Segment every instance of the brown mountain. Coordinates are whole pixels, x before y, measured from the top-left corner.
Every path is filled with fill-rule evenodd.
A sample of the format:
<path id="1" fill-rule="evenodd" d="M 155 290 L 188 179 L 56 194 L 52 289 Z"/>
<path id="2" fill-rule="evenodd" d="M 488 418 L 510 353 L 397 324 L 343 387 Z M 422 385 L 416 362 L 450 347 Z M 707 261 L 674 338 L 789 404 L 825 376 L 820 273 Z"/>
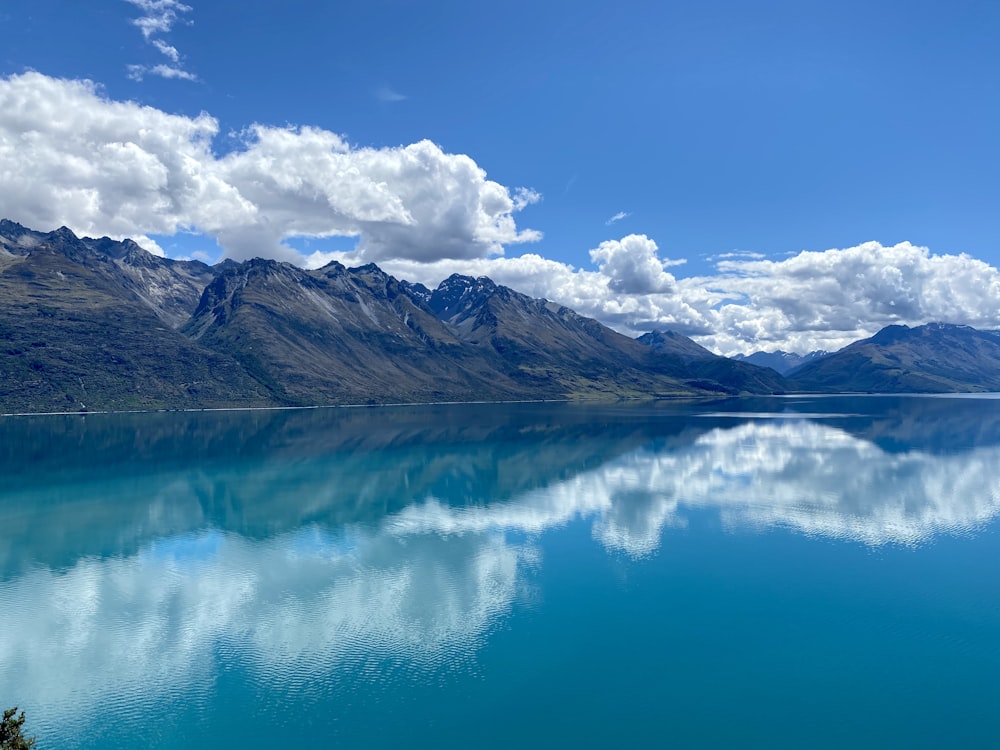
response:
<path id="1" fill-rule="evenodd" d="M 227 261 L 216 266 L 155 257 L 130 241 L 78 238 L 66 228 L 43 234 L 3 220 L 0 235 L 0 412 L 259 405 L 303 405 L 387 402 L 697 395 L 781 390 L 783 382 L 768 371 L 710 355 L 692 358 L 678 350 L 698 346 L 689 340 L 674 347 L 644 345 L 556 303 L 531 298 L 483 278 L 451 276 L 434 291 L 390 277 L 374 265 L 348 269 L 336 262 L 315 271 L 269 260 Z"/>
<path id="2" fill-rule="evenodd" d="M 179 317 L 184 295 L 153 297 L 141 271 L 132 276 L 127 256 L 137 251 L 149 257 L 151 266 L 158 260 L 136 246 L 115 242 L 119 258 L 102 250 L 100 241 L 81 241 L 65 228 L 47 234 L 32 232 L 9 221 L 0 223 L 0 412 L 79 410 L 83 408 L 122 409 L 269 403 L 259 386 L 233 358 L 205 348 L 170 327 L 167 321 Z M 173 288 L 181 288 L 196 273 L 187 269 L 170 276 L 177 263 L 159 265 L 153 273 L 169 275 Z"/>
<path id="3" fill-rule="evenodd" d="M 701 389 L 685 383 L 688 374 L 641 344 L 563 306 L 543 299 L 534 299 L 481 277 L 477 279 L 456 274 L 447 279 L 430 295 L 427 304 L 461 340 L 488 358 L 498 370 L 519 383 L 528 391 L 560 396 L 581 397 L 603 395 L 627 396 L 650 395 L 684 395 Z"/>
<path id="4" fill-rule="evenodd" d="M 231 268 L 219 275 L 206 289 L 199 306 L 182 331 L 201 344 L 237 358 L 259 381 L 266 384 L 277 402 L 297 404 L 493 399 L 520 397 L 524 393 L 506 377 L 500 377 L 483 358 L 460 341 L 443 321 L 405 292 L 399 282 L 373 265 L 349 270 L 335 262 L 313 272 L 271 260 L 255 259 Z"/>

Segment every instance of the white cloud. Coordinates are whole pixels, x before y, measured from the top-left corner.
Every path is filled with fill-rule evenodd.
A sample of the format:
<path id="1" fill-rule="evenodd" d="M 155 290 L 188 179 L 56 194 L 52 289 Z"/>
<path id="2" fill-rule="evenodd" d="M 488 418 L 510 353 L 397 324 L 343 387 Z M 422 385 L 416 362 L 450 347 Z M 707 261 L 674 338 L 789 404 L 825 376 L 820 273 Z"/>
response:
<path id="1" fill-rule="evenodd" d="M 293 236 L 358 236 L 358 255 L 368 261 L 395 257 L 419 260 L 486 257 L 503 253 L 503 245 L 538 240 L 541 233 L 516 228 L 514 213 L 540 198 L 533 190 L 511 190 L 495 182 L 468 156 L 448 153 L 429 141 L 392 148 L 354 148 L 338 135 L 318 128 L 283 128 L 255 125 L 239 136 L 239 149 L 219 158 L 212 152 L 212 141 L 218 134 L 218 121 L 204 113 L 195 118 L 173 115 L 131 102 L 109 101 L 92 82 L 56 79 L 32 72 L 0 80 L 0 209 L 0 214 L 41 230 L 65 224 L 78 233 L 100 236 L 169 235 L 188 229 L 214 235 L 231 257 L 267 256 L 302 262 L 301 256 L 281 243 Z"/>
<path id="2" fill-rule="evenodd" d="M 819 349 L 833 351 L 891 324 L 919 325 L 931 321 L 958 323 L 986 329 L 1000 328 L 1000 270 L 968 255 L 937 255 L 907 242 L 888 247 L 872 241 L 852 248 L 801 252 L 781 261 L 729 258 L 717 263 L 717 274 L 676 279 L 664 269 L 678 262 L 659 258 L 654 241 L 642 235 L 633 235 L 603 243 L 590 253 L 599 271 L 580 269 L 533 254 L 465 262 L 451 260 L 425 264 L 387 260 L 384 265 L 390 273 L 433 286 L 452 272 L 486 276 L 531 295 L 556 301 L 630 335 L 666 327 L 693 337 L 703 345 L 724 354 L 779 349 L 803 353 Z"/>
<path id="3" fill-rule="evenodd" d="M 146 42 L 169 60 L 171 64 L 144 65 L 132 64 L 127 66 L 127 75 L 131 80 L 140 81 L 147 75 L 154 75 L 169 79 L 197 80 L 197 76 L 183 68 L 181 64 L 181 56 L 177 48 L 161 39 L 158 35 L 168 34 L 181 19 L 183 15 L 192 12 L 193 8 L 176 0 L 125 0 L 141 11 L 142 15 L 132 20 L 131 24 L 139 28 Z"/>
<path id="4" fill-rule="evenodd" d="M 675 278 L 664 270 L 666 264 L 657 257 L 658 246 L 645 235 L 629 235 L 619 240 L 611 240 L 603 242 L 597 248 L 590 251 L 590 257 L 598 266 L 601 273 L 609 277 L 609 287 L 612 291 L 627 294 L 647 294 L 672 292 L 675 287 Z"/>
<path id="5" fill-rule="evenodd" d="M 531 230 L 518 231 L 512 214 L 528 201 L 523 194 L 486 179 L 486 173 L 469 156 L 449 154 L 428 140 L 396 148 L 352 148 L 337 135 L 318 128 L 275 128 L 255 125 L 244 139 L 244 149 L 220 160 L 218 166 L 225 178 L 258 208 L 261 220 L 251 227 L 239 226 L 238 231 L 252 230 L 274 243 L 287 236 L 358 235 L 358 256 L 373 262 L 393 257 L 423 260 L 482 257 L 503 254 L 503 245 L 538 240 L 541 234 Z M 220 243 L 236 257 L 246 257 L 228 238 L 228 232 L 220 232 Z M 256 255 L 264 248 L 246 248 Z"/>
<path id="6" fill-rule="evenodd" d="M 219 129 L 216 120 L 205 113 L 195 118 L 172 115 L 130 102 L 113 102 L 101 97 L 95 85 L 88 81 L 66 81 L 31 72 L 0 81 L 0 203 L 0 214 L 44 230 L 65 224 L 78 233 L 100 236 L 169 235 L 191 225 L 208 229 L 253 220 L 257 209 L 220 175 L 210 146 Z"/>
<path id="7" fill-rule="evenodd" d="M 128 65 L 126 69 L 128 78 L 135 81 L 140 82 L 148 75 L 152 74 L 167 79 L 177 79 L 193 81 L 197 81 L 197 76 L 181 68 L 174 66 L 162 64 L 152 66 L 134 65 Z"/>
<path id="8" fill-rule="evenodd" d="M 766 258 L 766 254 L 750 251 L 731 251 L 711 256 L 707 259 L 711 261 L 738 259 L 760 260 Z"/>
<path id="9" fill-rule="evenodd" d="M 173 63 L 178 63 L 180 58 L 179 53 L 176 48 L 158 39 L 151 40 L 152 45 Z"/>
<path id="10" fill-rule="evenodd" d="M 376 99 L 382 102 L 388 103 L 392 103 L 404 101 L 409 98 L 388 86 L 382 86 L 375 90 L 374 94 Z"/>
<path id="11" fill-rule="evenodd" d="M 151 254 L 161 257 L 166 257 L 166 253 L 162 247 L 153 239 L 145 235 L 139 235 L 128 237 L 123 236 L 113 237 L 111 238 L 120 241 L 127 239 L 131 239 L 142 248 Z"/>
<path id="12" fill-rule="evenodd" d="M 815 348 L 833 350 L 891 324 L 919 325 L 933 320 L 965 324 L 981 328 L 1000 327 L 1000 273 L 995 267 L 966 255 L 937 255 L 906 242 L 889 247 L 870 241 L 856 247 L 815 252 L 803 252 L 780 261 L 754 260 L 729 260 L 718 263 L 719 275 L 711 279 L 689 280 L 689 284 L 715 288 L 731 298 L 742 297 L 745 303 L 727 302 L 707 312 L 716 333 L 710 341 L 721 350 L 736 350 L 750 342 L 763 348 L 790 347 L 797 352 Z"/>
<path id="13" fill-rule="evenodd" d="M 175 0 L 125 0 L 130 4 L 142 11 L 143 15 L 131 22 L 140 29 L 145 39 L 150 40 L 154 35 L 169 33 L 181 15 L 192 11 L 192 7 Z"/>
<path id="14" fill-rule="evenodd" d="M 513 205 L 515 211 L 519 211 L 542 200 L 542 195 L 538 192 L 529 188 L 519 187 L 514 189 L 512 196 Z"/>
<path id="15" fill-rule="evenodd" d="M 632 216 L 630 212 L 619 211 L 611 217 L 604 223 L 609 226 L 630 216 Z"/>

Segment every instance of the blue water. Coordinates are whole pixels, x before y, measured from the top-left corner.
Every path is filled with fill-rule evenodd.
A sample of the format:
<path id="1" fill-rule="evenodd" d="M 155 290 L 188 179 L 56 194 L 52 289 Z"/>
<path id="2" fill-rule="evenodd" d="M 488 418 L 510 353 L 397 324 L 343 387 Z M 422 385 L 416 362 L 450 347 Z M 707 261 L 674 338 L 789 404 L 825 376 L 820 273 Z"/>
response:
<path id="1" fill-rule="evenodd" d="M 539 404 L 0 418 L 0 704 L 23 708 L 40 750 L 68 748 L 473 747 L 982 748 L 1000 741 L 1000 398 L 820 397 L 619 405 Z"/>

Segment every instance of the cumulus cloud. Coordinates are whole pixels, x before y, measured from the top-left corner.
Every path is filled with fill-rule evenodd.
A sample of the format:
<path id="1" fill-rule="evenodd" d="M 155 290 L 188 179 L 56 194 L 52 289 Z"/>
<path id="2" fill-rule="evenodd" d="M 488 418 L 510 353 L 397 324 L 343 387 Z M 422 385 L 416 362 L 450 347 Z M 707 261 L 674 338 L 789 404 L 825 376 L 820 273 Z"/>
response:
<path id="1" fill-rule="evenodd" d="M 52 228 L 64 224 L 80 234 L 122 236 L 149 234 L 173 234 L 186 227 L 214 228 L 255 219 L 256 208 L 220 175 L 210 144 L 218 132 L 218 122 L 205 113 L 194 118 L 172 115 L 130 102 L 113 102 L 102 97 L 92 82 L 55 79 L 33 72 L 0 81 L 0 191 L 0 213 L 33 227 Z"/>
<path id="2" fill-rule="evenodd" d="M 448 260 L 425 264 L 390 260 L 384 265 L 392 274 L 434 285 L 451 273 L 486 276 L 531 295 L 557 301 L 631 336 L 654 329 L 670 329 L 695 338 L 701 344 L 722 354 L 780 349 L 802 353 L 821 349 L 833 351 L 891 324 L 919 325 L 936 320 L 989 329 L 1000 328 L 1000 270 L 968 255 L 938 255 L 906 242 L 891 246 L 870 242 L 850 248 L 802 252 L 779 261 L 733 256 L 719 260 L 713 275 L 676 278 L 665 270 L 679 261 L 660 259 L 655 243 L 641 234 L 601 243 L 590 255 L 598 270 L 580 269 L 533 254 L 466 262 Z"/>
<path id="3" fill-rule="evenodd" d="M 891 324 L 917 325 L 932 321 L 960 323 L 982 328 L 1000 327 L 1000 272 L 989 264 L 966 255 L 937 255 L 907 242 L 889 246 L 868 242 L 852 248 L 802 252 L 784 260 L 726 260 L 718 263 L 719 276 L 711 280 L 690 280 L 691 285 L 713 286 L 730 299 L 709 312 L 716 332 L 712 342 L 722 350 L 740 349 L 748 341 L 768 349 L 787 344 L 799 352 L 811 348 L 836 349 Z"/>
<path id="4" fill-rule="evenodd" d="M 318 128 L 277 128 L 255 125 L 244 136 L 243 149 L 226 156 L 217 163 L 218 172 L 257 208 L 258 221 L 217 229 L 220 243 L 234 258 L 271 254 L 282 238 L 293 236 L 359 236 L 357 256 L 366 262 L 395 257 L 418 260 L 483 257 L 502 254 L 504 244 L 534 241 L 542 236 L 537 231 L 516 229 L 513 213 L 531 201 L 523 194 L 486 179 L 486 173 L 468 156 L 445 153 L 439 146 L 427 140 L 399 148 L 353 148 L 337 135 Z"/>
<path id="5" fill-rule="evenodd" d="M 142 14 L 130 22 L 139 29 L 147 43 L 170 61 L 170 65 L 163 64 L 149 65 L 131 64 L 127 66 L 127 74 L 130 79 L 141 82 L 145 76 L 150 74 L 170 79 L 197 80 L 197 76 L 181 67 L 181 56 L 177 48 L 157 36 L 169 33 L 184 15 L 193 11 L 192 7 L 175 0 L 125 0 L 137 8 Z"/>
<path id="6" fill-rule="evenodd" d="M 777 348 L 801 352 L 818 349 L 835 350 L 891 324 L 919 325 L 931 321 L 944 321 L 984 328 L 1000 327 L 1000 272 L 989 264 L 965 255 L 935 255 L 928 249 L 905 242 L 890 246 L 871 241 L 851 248 L 802 252 L 780 261 L 749 259 L 723 259 L 717 264 L 718 274 L 708 277 L 692 277 L 678 281 L 678 293 L 697 309 L 708 332 L 700 342 L 724 353 Z"/>
<path id="7" fill-rule="evenodd" d="M 469 156 L 448 153 L 429 141 L 391 148 L 354 148 L 339 135 L 319 128 L 254 125 L 237 135 L 237 149 L 219 158 L 211 147 L 220 130 L 216 119 L 205 113 L 191 119 L 134 103 L 107 100 L 93 82 L 56 79 L 32 72 L 0 81 L 0 214 L 37 228 L 66 225 L 80 234 L 130 236 L 196 231 L 215 236 L 230 257 L 241 259 L 257 255 L 302 262 L 300 255 L 282 244 L 289 237 L 358 236 L 358 257 L 378 261 L 392 256 L 419 260 L 487 257 L 504 253 L 504 245 L 538 240 L 540 232 L 518 229 L 513 214 L 541 198 L 531 190 L 512 190 L 495 182 Z"/>
<path id="8" fill-rule="evenodd" d="M 675 289 L 675 278 L 664 270 L 664 266 L 680 264 L 676 261 L 666 263 L 657 257 L 658 245 L 646 236 L 632 234 L 621 239 L 602 242 L 599 247 L 590 251 L 590 257 L 598 266 L 601 273 L 609 277 L 609 290 L 628 294 L 647 294 L 671 292 Z"/>

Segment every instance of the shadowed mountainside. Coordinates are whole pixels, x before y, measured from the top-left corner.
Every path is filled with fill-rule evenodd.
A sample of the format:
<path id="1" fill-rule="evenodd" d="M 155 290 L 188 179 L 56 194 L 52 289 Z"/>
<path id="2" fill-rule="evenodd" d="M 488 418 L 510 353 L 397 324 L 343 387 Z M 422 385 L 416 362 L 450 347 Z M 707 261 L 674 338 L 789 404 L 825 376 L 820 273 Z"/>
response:
<path id="1" fill-rule="evenodd" d="M 663 397 L 811 392 L 943 392 L 1000 390 L 1000 333 L 940 323 L 912 328 L 891 326 L 836 353 L 812 358 L 783 377 L 771 368 L 717 356 L 680 334 L 659 330 L 633 340 L 554 302 L 529 297 L 485 278 L 452 275 L 434 290 L 394 278 L 372 264 L 350 269 L 336 262 L 314 271 L 271 260 L 225 261 L 216 265 L 154 257 L 130 240 L 78 238 L 66 227 L 44 234 L 3 219 L 0 223 L 0 412 L 21 412 L 537 399 Z M 776 365 L 783 370 L 792 357 L 778 352 Z"/>
<path id="2" fill-rule="evenodd" d="M 788 388 L 782 376 L 768 368 L 738 361 L 714 354 L 689 338 L 675 332 L 663 330 L 645 334 L 636 339 L 654 352 L 663 366 L 673 367 L 675 371 L 684 372 L 688 384 L 734 395 L 740 393 L 779 393 Z"/>
<path id="3" fill-rule="evenodd" d="M 572 397 L 665 395 L 683 395 L 694 390 L 733 393 L 744 390 L 743 369 L 729 360 L 718 358 L 725 363 L 715 377 L 708 376 L 684 354 L 692 347 L 701 348 L 688 338 L 658 349 L 622 335 L 555 302 L 531 298 L 482 277 L 477 279 L 456 274 L 448 278 L 427 298 L 431 310 L 447 323 L 461 340 L 489 357 L 503 373 L 528 387 L 561 392 Z M 783 390 L 783 382 L 764 369 L 751 368 L 761 379 L 750 384 L 748 390 L 771 392 Z M 716 357 L 703 349 L 709 359 Z"/>
<path id="4" fill-rule="evenodd" d="M 84 242 L 65 229 L 42 235 L 4 221 L 0 231 L 0 411 L 76 411 L 83 408 L 114 409 L 160 408 L 176 405 L 263 405 L 271 402 L 254 379 L 232 357 L 207 349 L 171 328 L 168 321 L 179 318 L 206 266 L 161 262 L 136 246 L 104 240 Z M 150 283 L 156 276 L 169 279 L 169 284 Z M 146 266 L 135 266 L 129 258 L 138 257 Z M 117 257 L 101 250 L 113 246 Z"/>
<path id="5" fill-rule="evenodd" d="M 335 262 L 313 272 L 275 261 L 256 259 L 230 268 L 218 276 L 206 289 L 199 306 L 182 331 L 204 345 L 237 358 L 257 379 L 268 386 L 276 402 L 296 404 L 524 398 L 531 395 L 495 373 L 483 358 L 460 342 L 444 323 L 404 293 L 399 282 L 372 265 L 350 270 Z"/>
<path id="6" fill-rule="evenodd" d="M 740 354 L 734 355 L 734 359 L 763 367 L 769 367 L 780 374 L 784 375 L 810 361 L 827 356 L 828 352 L 824 351 L 814 351 L 803 355 L 780 350 L 772 352 L 757 351 L 747 355 Z"/>
<path id="7" fill-rule="evenodd" d="M 933 323 L 913 328 L 897 325 L 886 327 L 870 338 L 856 342 L 835 353 L 808 363 L 788 373 L 788 381 L 791 389 L 812 392 L 898 392 L 927 393 L 1000 391 L 1000 332 L 976 330 L 970 327 L 940 323 Z"/>
<path id="8" fill-rule="evenodd" d="M 434 291 L 393 278 L 374 265 L 348 269 L 336 262 L 314 271 L 270 260 L 226 261 L 215 266 L 155 257 L 130 241 L 78 238 L 66 228 L 43 234 L 3 220 L 0 233 L 0 412 L 18 412 L 442 401 L 689 396 L 722 393 L 781 391 L 785 383 L 771 372 L 710 355 L 694 360 L 687 354 L 695 342 L 677 339 L 656 348 L 644 345 L 555 303 L 531 298 L 482 278 L 452 276 Z"/>

